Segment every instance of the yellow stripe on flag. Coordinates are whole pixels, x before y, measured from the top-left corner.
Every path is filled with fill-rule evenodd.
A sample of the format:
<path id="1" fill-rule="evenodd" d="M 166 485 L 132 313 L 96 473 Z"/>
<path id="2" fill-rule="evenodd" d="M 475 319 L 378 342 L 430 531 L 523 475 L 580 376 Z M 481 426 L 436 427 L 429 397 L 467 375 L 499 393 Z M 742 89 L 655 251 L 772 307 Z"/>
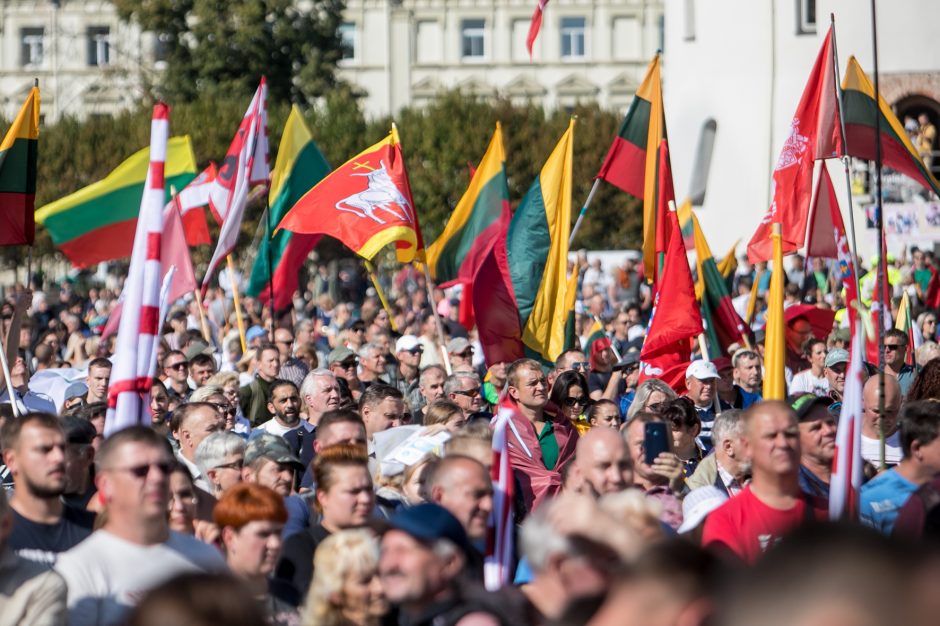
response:
<path id="1" fill-rule="evenodd" d="M 305 146 L 312 141 L 312 135 L 303 120 L 303 116 L 296 105 L 292 105 L 291 111 L 288 118 L 281 138 L 274 170 L 271 175 L 271 187 L 269 193 L 269 207 L 276 201 L 286 180 L 289 179 L 297 158 Z"/>
<path id="2" fill-rule="evenodd" d="M 657 194 L 661 192 L 658 188 L 658 159 L 660 144 L 665 132 L 660 65 L 660 56 L 658 53 L 651 63 L 636 95 L 650 102 L 649 121 L 649 128 L 647 136 L 643 207 L 643 250 L 645 273 L 648 280 L 655 277 L 656 255 Z"/>
<path id="3" fill-rule="evenodd" d="M 16 139 L 38 139 L 39 133 L 40 95 L 38 87 L 33 87 L 25 100 L 14 121 L 0 145 L 0 153 L 12 147 Z"/>

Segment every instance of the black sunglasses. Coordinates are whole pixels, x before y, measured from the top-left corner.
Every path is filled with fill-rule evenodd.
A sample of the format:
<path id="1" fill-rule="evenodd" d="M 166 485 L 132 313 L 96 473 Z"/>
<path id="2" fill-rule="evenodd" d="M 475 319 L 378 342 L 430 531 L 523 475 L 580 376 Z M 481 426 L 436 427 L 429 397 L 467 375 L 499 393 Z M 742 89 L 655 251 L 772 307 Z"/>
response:
<path id="1" fill-rule="evenodd" d="M 189 362 L 183 361 L 171 365 L 167 365 L 166 368 L 174 370 L 180 370 L 188 368 Z"/>
<path id="2" fill-rule="evenodd" d="M 127 472 L 138 478 L 146 478 L 153 467 L 157 467 L 164 476 L 169 475 L 174 467 L 175 463 L 170 461 L 157 463 L 137 465 L 123 468 L 113 468 L 113 469 Z"/>
<path id="3" fill-rule="evenodd" d="M 588 404 L 588 399 L 584 397 L 577 397 L 579 398 L 572 397 L 568 397 L 563 400 L 565 405 L 569 407 L 580 406 L 584 406 Z"/>

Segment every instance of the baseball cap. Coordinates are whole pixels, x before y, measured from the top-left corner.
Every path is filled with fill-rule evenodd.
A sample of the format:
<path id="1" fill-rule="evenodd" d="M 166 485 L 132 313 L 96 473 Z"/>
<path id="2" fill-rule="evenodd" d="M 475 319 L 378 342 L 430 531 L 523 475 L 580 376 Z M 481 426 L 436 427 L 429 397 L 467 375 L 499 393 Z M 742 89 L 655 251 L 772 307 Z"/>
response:
<path id="1" fill-rule="evenodd" d="M 256 325 L 251 327 L 250 327 L 246 333 L 246 342 L 250 343 L 257 338 L 267 336 L 267 332 L 261 327 Z"/>
<path id="2" fill-rule="evenodd" d="M 420 542 L 430 544 L 441 539 L 447 539 L 463 550 L 465 556 L 469 558 L 473 549 L 470 544 L 468 537 L 463 527 L 454 515 L 444 508 L 436 504 L 430 503 L 424 503 L 412 507 L 401 509 L 390 518 L 386 529 L 394 529 L 404 532 Z"/>
<path id="3" fill-rule="evenodd" d="M 465 338 L 461 337 L 455 337 L 446 343 L 447 352 L 450 354 L 459 354 L 465 351 L 470 345 L 469 341 Z"/>
<path id="4" fill-rule="evenodd" d="M 244 464 L 249 465 L 261 457 L 278 463 L 291 463 L 301 469 L 305 468 L 302 461 L 294 454 L 286 440 L 282 437 L 268 433 L 264 433 L 250 439 L 244 454 Z"/>
<path id="5" fill-rule="evenodd" d="M 201 340 L 196 339 L 191 342 L 185 353 L 187 360 L 190 360 L 200 354 L 211 354 L 215 351 L 213 348 L 209 347 L 207 343 Z"/>
<path id="6" fill-rule="evenodd" d="M 699 380 L 707 380 L 720 378 L 715 364 L 711 362 L 702 360 L 698 360 L 691 363 L 686 370 L 685 378 L 695 378 Z"/>
<path id="7" fill-rule="evenodd" d="M 677 531 L 680 534 L 688 532 L 697 527 L 705 518 L 709 514 L 721 506 L 728 500 L 728 496 L 718 488 L 712 485 L 708 485 L 691 490 L 683 500 L 683 521 Z"/>
<path id="8" fill-rule="evenodd" d="M 805 393 L 787 397 L 786 401 L 796 413 L 799 421 L 804 421 L 812 412 L 815 407 L 820 406 L 828 408 L 833 404 L 834 400 L 826 396 L 821 397 L 811 393 Z"/>
<path id="9" fill-rule="evenodd" d="M 847 343 L 851 341 L 851 332 L 849 328 L 839 328 L 830 335 L 833 340 L 841 341 Z"/>
<path id="10" fill-rule="evenodd" d="M 81 381 L 76 381 L 69 385 L 65 392 L 63 402 L 65 402 L 73 398 L 83 396 L 87 393 L 88 389 L 87 385 Z"/>
<path id="11" fill-rule="evenodd" d="M 411 351 L 421 345 L 420 340 L 415 335 L 407 334 L 401 337 L 396 341 L 395 348 L 395 352 L 407 351 Z"/>
<path id="12" fill-rule="evenodd" d="M 833 348 L 827 353 L 824 365 L 830 368 L 841 363 L 847 363 L 849 360 L 849 354 L 847 350 L 840 348 Z"/>
<path id="13" fill-rule="evenodd" d="M 339 346 L 331 351 L 328 356 L 328 365 L 331 365 L 345 361 L 356 356 L 354 352 L 345 346 Z"/>

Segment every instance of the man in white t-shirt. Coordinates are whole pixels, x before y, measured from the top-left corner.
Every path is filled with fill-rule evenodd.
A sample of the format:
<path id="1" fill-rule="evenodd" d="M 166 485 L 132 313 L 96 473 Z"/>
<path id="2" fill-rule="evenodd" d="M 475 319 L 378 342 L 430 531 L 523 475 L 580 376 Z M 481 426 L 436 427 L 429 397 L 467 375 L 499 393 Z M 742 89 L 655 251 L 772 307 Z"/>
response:
<path id="1" fill-rule="evenodd" d="M 816 338 L 810 338 L 804 345 L 804 354 L 810 363 L 810 368 L 797 373 L 793 377 L 789 386 L 789 394 L 794 395 L 801 393 L 812 393 L 817 396 L 827 396 L 829 391 L 829 382 L 825 375 L 825 368 L 829 365 L 826 342 Z M 838 358 L 841 354 L 834 354 L 832 366 L 839 362 Z"/>
<path id="2" fill-rule="evenodd" d="M 270 399 L 268 403 L 268 411 L 272 413 L 273 417 L 253 430 L 252 437 L 258 437 L 262 432 L 283 437 L 289 432 L 298 428 L 301 424 L 300 414 L 301 404 L 300 394 L 295 384 L 289 381 L 277 379 L 270 386 Z"/>
<path id="3" fill-rule="evenodd" d="M 878 467 L 880 463 L 880 430 L 878 410 L 879 406 L 879 383 L 878 376 L 872 376 L 866 383 L 863 390 L 864 409 L 862 422 L 861 443 L 861 455 L 864 460 Z M 890 467 L 898 464 L 903 456 L 900 444 L 900 436 L 898 426 L 898 414 L 901 402 L 901 390 L 896 378 L 886 374 L 885 379 L 885 411 L 884 415 L 885 449 L 885 464 Z"/>
<path id="4" fill-rule="evenodd" d="M 179 574 L 198 571 L 220 572 L 225 570 L 224 560 L 216 549 L 189 536 L 168 530 L 169 476 L 175 461 L 165 439 L 149 427 L 133 426 L 116 433 L 103 442 L 96 459 L 96 485 L 108 511 L 107 520 L 102 528 L 76 547 L 60 555 L 55 569 L 65 579 L 68 589 L 68 623 L 72 626 L 108 626 L 122 622 L 128 612 L 146 592 Z"/>

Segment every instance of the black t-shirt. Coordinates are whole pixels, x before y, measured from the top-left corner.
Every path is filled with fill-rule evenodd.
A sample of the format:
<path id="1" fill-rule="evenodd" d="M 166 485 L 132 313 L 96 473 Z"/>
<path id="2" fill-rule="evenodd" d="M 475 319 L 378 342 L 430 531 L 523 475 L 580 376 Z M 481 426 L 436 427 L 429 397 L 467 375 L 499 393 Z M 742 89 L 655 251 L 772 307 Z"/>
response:
<path id="1" fill-rule="evenodd" d="M 284 542 L 279 560 L 275 569 L 274 578 L 293 587 L 301 597 L 305 597 L 312 581 L 313 573 L 313 558 L 317 547 L 330 533 L 320 523 L 301 532 L 296 533 L 288 537 Z"/>
<path id="2" fill-rule="evenodd" d="M 588 393 L 599 391 L 603 393 L 606 389 L 612 376 L 612 372 L 602 372 L 593 370 L 588 373 Z M 626 391 L 625 382 L 622 377 L 618 387 L 618 395 L 622 395 Z"/>
<path id="3" fill-rule="evenodd" d="M 65 506 L 62 519 L 53 525 L 34 522 L 22 516 L 12 509 L 14 523 L 7 545 L 23 558 L 46 564 L 54 564 L 58 553 L 69 550 L 91 534 L 96 514 L 87 511 Z"/>

